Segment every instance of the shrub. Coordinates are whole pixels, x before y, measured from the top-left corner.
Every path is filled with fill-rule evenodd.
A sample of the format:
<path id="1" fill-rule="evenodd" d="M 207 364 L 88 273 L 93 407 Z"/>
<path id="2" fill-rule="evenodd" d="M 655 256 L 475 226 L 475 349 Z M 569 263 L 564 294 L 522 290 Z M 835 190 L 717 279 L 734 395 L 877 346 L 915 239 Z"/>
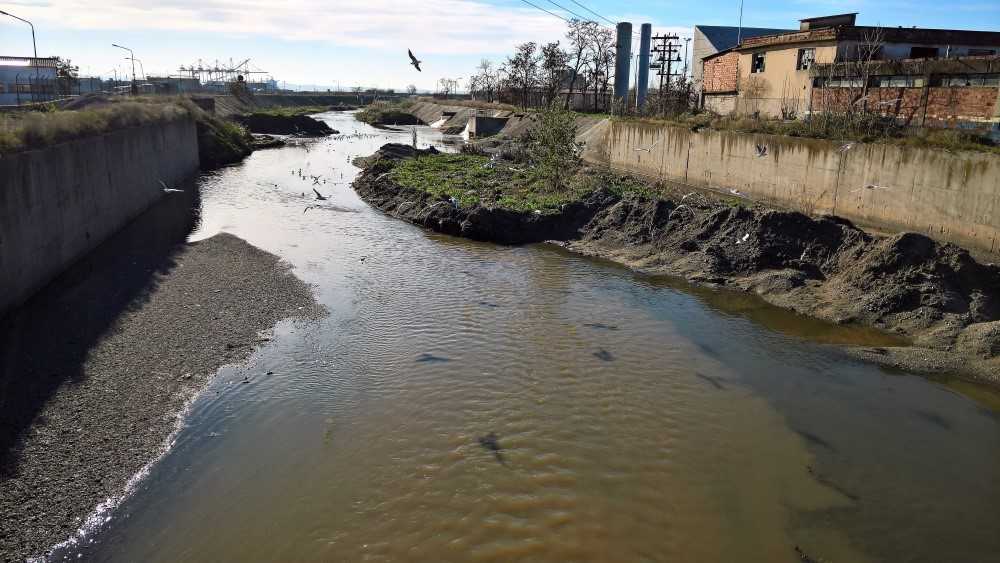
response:
<path id="1" fill-rule="evenodd" d="M 580 163 L 581 144 L 576 141 L 577 126 L 575 113 L 561 108 L 558 103 L 553 103 L 539 113 L 539 122 L 524 139 L 535 165 L 535 176 L 543 181 L 551 191 L 557 190 L 564 186 L 566 178 L 572 175 Z"/>

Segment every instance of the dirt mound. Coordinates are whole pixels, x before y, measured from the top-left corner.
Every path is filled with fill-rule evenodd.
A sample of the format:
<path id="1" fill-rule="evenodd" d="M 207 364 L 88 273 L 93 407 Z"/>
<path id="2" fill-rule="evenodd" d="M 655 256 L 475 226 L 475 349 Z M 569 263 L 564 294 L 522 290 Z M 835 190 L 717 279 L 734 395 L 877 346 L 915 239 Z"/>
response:
<path id="1" fill-rule="evenodd" d="M 1000 381 L 1000 267 L 977 263 L 965 249 L 910 232 L 879 239 L 836 217 L 813 218 L 800 213 L 732 203 L 692 193 L 679 200 L 651 199 L 631 194 L 620 196 L 602 188 L 554 213 L 517 212 L 480 205 L 460 206 L 456 201 L 436 198 L 422 190 L 396 185 L 390 178 L 391 162 L 423 152 L 404 145 L 387 145 L 365 162 L 369 165 L 354 184 L 361 198 L 390 214 L 437 231 L 475 239 L 514 244 L 554 240 L 577 252 L 605 257 L 645 271 L 682 276 L 689 280 L 756 292 L 771 303 L 834 322 L 866 324 L 894 332 L 914 342 L 914 353 L 877 354 L 869 359 L 912 369 L 953 369 L 972 376 Z"/>
<path id="2" fill-rule="evenodd" d="M 243 125 L 252 133 L 312 136 L 323 136 L 339 133 L 323 122 L 306 115 L 282 115 L 267 113 L 253 113 L 246 115 L 236 116 L 232 118 Z"/>
<path id="3" fill-rule="evenodd" d="M 389 143 L 384 145 L 377 151 L 371 155 L 366 157 L 357 157 L 351 162 L 356 166 L 360 168 L 366 169 L 370 168 L 380 161 L 388 162 L 392 162 L 422 155 L 440 154 L 438 150 L 432 146 L 426 149 L 418 149 L 406 144 L 396 143 Z M 384 168 L 381 172 L 385 172 Z"/>

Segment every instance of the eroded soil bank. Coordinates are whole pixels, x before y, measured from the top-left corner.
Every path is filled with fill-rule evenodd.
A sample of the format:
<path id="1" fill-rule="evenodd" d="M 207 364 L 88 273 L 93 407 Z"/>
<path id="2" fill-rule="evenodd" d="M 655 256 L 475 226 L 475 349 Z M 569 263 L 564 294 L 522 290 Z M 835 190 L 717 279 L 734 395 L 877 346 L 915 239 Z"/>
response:
<path id="1" fill-rule="evenodd" d="M 182 241 L 192 225 L 168 216 L 157 219 L 154 208 L 0 324 L 0 560 L 19 561 L 44 554 L 50 548 L 74 535 L 97 505 L 122 493 L 129 479 L 160 453 L 178 424 L 178 414 L 222 365 L 243 361 L 266 337 L 262 335 L 281 319 L 314 317 L 321 313 L 307 285 L 294 276 L 278 258 L 226 233 L 189 245 Z"/>
<path id="2" fill-rule="evenodd" d="M 234 116 L 233 119 L 248 129 L 251 133 L 312 136 L 324 136 L 338 133 L 323 122 L 306 115 L 283 114 L 273 113 L 256 112 L 250 114 Z"/>
<path id="3" fill-rule="evenodd" d="M 755 292 L 768 302 L 828 321 L 869 325 L 894 333 L 910 342 L 911 346 L 850 349 L 851 353 L 878 363 L 924 372 L 948 372 L 1000 385 L 1000 267 L 977 262 L 966 250 L 910 232 L 878 238 L 837 217 L 812 218 L 800 213 L 771 209 L 746 200 L 724 201 L 703 193 L 671 194 L 659 200 L 630 193 L 618 195 L 607 189 L 596 190 L 552 212 L 518 211 L 481 205 L 462 205 L 454 199 L 436 197 L 424 190 L 398 185 L 390 176 L 396 162 L 424 153 L 403 145 L 385 145 L 375 156 L 355 161 L 365 169 L 353 186 L 362 198 L 390 215 L 448 234 L 509 244 L 551 241 L 581 253 L 608 258 L 645 272 L 681 276 L 694 282 Z"/>

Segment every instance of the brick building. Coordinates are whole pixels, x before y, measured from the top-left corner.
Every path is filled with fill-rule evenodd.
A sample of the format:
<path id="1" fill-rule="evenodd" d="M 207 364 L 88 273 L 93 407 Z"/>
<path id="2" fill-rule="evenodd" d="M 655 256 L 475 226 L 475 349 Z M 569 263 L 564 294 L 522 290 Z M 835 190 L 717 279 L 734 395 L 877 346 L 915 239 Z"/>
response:
<path id="1" fill-rule="evenodd" d="M 703 83 L 702 67 L 698 62 L 717 53 L 729 50 L 737 46 L 741 40 L 765 35 L 771 35 L 794 31 L 787 29 L 723 26 L 698 25 L 693 28 L 692 55 L 694 64 L 692 66 L 692 82 L 696 92 L 700 93 Z"/>
<path id="2" fill-rule="evenodd" d="M 832 110 L 851 96 L 844 92 L 827 92 L 822 103 L 813 103 L 813 87 L 858 89 L 898 87 L 921 89 L 919 85 L 896 86 L 892 78 L 902 74 L 889 74 L 892 65 L 915 60 L 923 61 L 924 67 L 910 76 L 924 75 L 927 82 L 922 103 L 926 106 L 928 120 L 942 123 L 963 121 L 996 122 L 995 108 L 984 114 L 982 100 L 990 96 L 992 79 L 980 77 L 994 72 L 987 62 L 983 72 L 964 70 L 961 62 L 934 66 L 927 61 L 957 61 L 989 58 L 1000 54 L 1000 32 L 857 26 L 854 13 L 800 20 L 800 30 L 747 38 L 731 49 L 702 58 L 702 73 L 706 77 L 702 97 L 704 107 L 723 114 L 734 113 L 791 119 L 803 117 L 814 111 Z M 839 76 L 830 81 L 818 80 L 817 69 L 848 69 L 861 63 L 873 69 L 862 76 Z M 916 93 L 900 94 L 901 112 L 924 118 L 924 109 L 916 110 L 910 100 Z M 971 75 L 978 77 L 966 85 L 961 83 L 962 78 Z M 933 90 L 943 80 L 945 90 Z M 945 112 L 944 105 L 957 108 Z"/>
<path id="3" fill-rule="evenodd" d="M 707 57 L 703 59 L 701 102 L 702 107 L 719 114 L 726 115 L 735 112 L 738 93 L 738 71 L 739 53 L 730 48 Z"/>
<path id="4" fill-rule="evenodd" d="M 817 65 L 810 70 L 813 79 L 810 112 L 834 111 L 839 112 L 861 109 L 896 118 L 905 124 L 943 126 L 988 126 L 1000 123 L 1000 55 L 977 57 L 960 57 L 945 59 L 908 59 L 897 61 L 875 61 L 865 64 L 847 62 L 822 65 Z"/>

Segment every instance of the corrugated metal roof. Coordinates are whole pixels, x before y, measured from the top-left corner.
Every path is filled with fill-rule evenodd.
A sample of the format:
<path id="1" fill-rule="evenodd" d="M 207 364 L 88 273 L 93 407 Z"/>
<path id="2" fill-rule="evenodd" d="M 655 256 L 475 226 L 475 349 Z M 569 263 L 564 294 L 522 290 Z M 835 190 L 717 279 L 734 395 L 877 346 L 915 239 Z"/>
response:
<path id="1" fill-rule="evenodd" d="M 740 28 L 732 26 L 707 26 L 699 25 L 695 28 L 701 31 L 706 38 L 719 52 L 736 46 L 738 37 L 746 38 L 784 33 L 798 30 L 788 29 L 756 28 L 748 27 L 743 27 L 741 32 Z"/>
<path id="2" fill-rule="evenodd" d="M 53 57 L 49 58 L 18 57 L 16 56 L 0 56 L 0 65 L 7 66 L 29 66 L 48 67 L 55 68 L 57 65 L 57 59 Z"/>

